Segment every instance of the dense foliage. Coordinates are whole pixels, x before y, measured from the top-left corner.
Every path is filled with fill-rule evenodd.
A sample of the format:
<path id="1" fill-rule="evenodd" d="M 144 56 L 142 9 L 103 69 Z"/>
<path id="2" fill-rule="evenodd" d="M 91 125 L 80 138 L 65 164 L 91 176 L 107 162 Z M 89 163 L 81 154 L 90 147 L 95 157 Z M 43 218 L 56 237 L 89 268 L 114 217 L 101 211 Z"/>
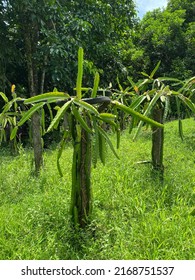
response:
<path id="1" fill-rule="evenodd" d="M 195 1 L 188 0 L 184 1 L 176 0 L 170 0 L 168 3 L 167 8 L 163 9 L 156 9 L 146 13 L 143 19 L 139 20 L 137 24 L 132 31 L 131 36 L 121 47 L 121 53 L 123 62 L 129 75 L 134 76 L 134 78 L 139 79 L 138 71 L 139 72 L 143 71 L 150 72 L 158 62 L 160 59 L 162 63 L 159 72 L 160 75 L 169 76 L 182 79 L 187 78 L 194 75 L 195 71 L 194 65 L 195 60 L 194 53 L 195 43 L 194 39 L 195 21 Z"/>
<path id="2" fill-rule="evenodd" d="M 194 43 L 194 2 L 188 1 L 170 0 L 165 10 L 158 9 L 147 13 L 141 21 L 136 16 L 135 5 L 134 1 L 114 1 L 110 0 L 104 1 L 85 0 L 81 5 L 79 1 L 42 0 L 40 1 L 8 0 L 0 2 L 0 91 L 5 93 L 9 100 L 11 99 L 10 89 L 12 84 L 16 84 L 17 94 L 22 97 L 28 97 L 53 90 L 54 86 L 61 91 L 68 91 L 69 95 L 75 95 L 74 91 L 76 78 L 77 58 L 77 50 L 80 45 L 85 49 L 84 71 L 83 82 L 92 87 L 94 74 L 98 71 L 101 77 L 100 87 L 107 88 L 113 86 L 120 89 L 118 81 L 123 85 L 130 75 L 136 83 L 140 78 L 139 73 L 144 71 L 149 74 L 161 59 L 158 76 L 170 76 L 184 80 L 194 75 Z M 40 130 L 40 118 L 36 113 L 32 119 L 33 150 L 39 159 L 35 164 L 38 171 L 42 163 L 42 142 Z M 1 97 L 0 108 L 5 105 Z M 84 97 L 89 97 L 87 91 Z M 172 107 L 176 112 L 176 107 Z"/>
<path id="3" fill-rule="evenodd" d="M 160 75 L 167 75 L 183 79 L 195 75 L 194 51 L 195 46 L 194 35 L 194 12 L 195 2 L 190 0 L 183 1 L 177 0 L 170 0 L 164 10 L 158 9 L 147 13 L 142 20 L 136 18 L 135 1 L 114 1 L 110 0 L 104 1 L 97 1 L 89 0 L 83 1 L 81 6 L 80 1 L 61 1 L 53 0 L 41 1 L 7 0 L 0 3 L 0 89 L 8 92 L 12 83 L 16 84 L 19 91 L 27 96 L 29 95 L 28 80 L 28 69 L 29 57 L 32 56 L 36 79 L 38 79 L 39 85 L 37 89 L 39 93 L 56 87 L 62 90 L 72 90 L 75 80 L 77 52 L 79 46 L 83 47 L 86 55 L 85 62 L 85 82 L 88 84 L 92 83 L 94 72 L 98 70 L 101 75 L 102 86 L 108 86 L 111 81 L 114 85 L 118 76 L 125 79 L 127 75 L 133 76 L 138 79 L 138 72 L 143 71 L 150 72 L 160 59 L 162 62 L 159 71 Z M 27 38 L 31 43 L 31 50 L 27 45 Z"/>
<path id="4" fill-rule="evenodd" d="M 23 87 L 27 90 L 27 67 L 30 55 L 33 60 L 33 68 L 37 70 L 36 76 L 39 81 L 39 86 L 38 90 L 41 91 L 40 86 L 45 83 L 45 90 L 54 86 L 68 90 L 72 89 L 74 84 L 77 54 L 78 47 L 81 46 L 85 49 L 86 56 L 85 67 L 88 73 L 85 79 L 90 80 L 90 76 L 97 68 L 102 74 L 102 79 L 105 83 L 115 76 L 117 72 L 121 67 L 121 61 L 118 55 L 117 46 L 119 42 L 125 40 L 134 24 L 134 17 L 135 13 L 133 1 L 83 1 L 82 4 L 78 1 L 24 1 L 20 0 L 16 1 L 8 0 L 10 1 L 1 1 L 1 22 L 2 30 L 1 39 L 2 59 L 5 65 L 1 72 L 1 79 L 3 83 L 0 90 L 4 90 L 3 86 L 14 83 Z M 15 68 L 10 73 L 11 66 Z"/>

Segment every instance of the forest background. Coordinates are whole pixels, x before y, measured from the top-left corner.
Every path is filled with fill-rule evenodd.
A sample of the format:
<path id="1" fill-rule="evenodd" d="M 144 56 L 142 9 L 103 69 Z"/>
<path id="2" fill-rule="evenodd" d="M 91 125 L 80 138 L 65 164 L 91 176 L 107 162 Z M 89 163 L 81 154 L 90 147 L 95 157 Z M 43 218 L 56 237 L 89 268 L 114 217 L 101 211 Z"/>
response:
<path id="1" fill-rule="evenodd" d="M 166 8 L 154 10 L 145 14 L 141 21 L 138 17 L 135 1 L 95 1 L 91 0 L 85 1 L 71 1 L 70 2 L 49 0 L 34 1 L 10 0 L 8 1 L 0 1 L 0 90 L 11 96 L 11 84 L 16 84 L 18 95 L 26 97 L 30 96 L 29 81 L 29 72 L 33 70 L 37 93 L 51 91 L 55 86 L 58 90 L 71 92 L 75 85 L 78 47 L 82 46 L 85 52 L 84 73 L 84 84 L 91 85 L 95 71 L 100 72 L 100 86 L 104 88 L 108 87 L 110 82 L 117 87 L 117 76 L 121 83 L 126 80 L 128 76 L 132 77 L 135 81 L 139 80 L 142 72 L 150 73 L 157 63 L 161 60 L 161 65 L 158 71 L 158 76 L 167 76 L 182 79 L 192 77 L 195 72 L 194 66 L 195 32 L 195 1 L 169 0 Z M 1 100 L 0 107 L 4 104 Z"/>

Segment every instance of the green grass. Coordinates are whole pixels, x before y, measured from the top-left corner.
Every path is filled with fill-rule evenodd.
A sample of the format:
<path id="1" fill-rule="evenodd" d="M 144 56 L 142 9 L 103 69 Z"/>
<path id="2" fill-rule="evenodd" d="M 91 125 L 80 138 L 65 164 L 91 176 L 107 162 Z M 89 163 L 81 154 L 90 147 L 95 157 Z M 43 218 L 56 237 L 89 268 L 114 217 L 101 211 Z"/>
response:
<path id="1" fill-rule="evenodd" d="M 14 157 L 4 150 L 0 151 L 0 259 L 135 259 L 195 259 L 195 217 L 190 214 L 195 205 L 195 123 L 193 119 L 184 120 L 184 141 L 182 142 L 178 136 L 177 122 L 166 123 L 165 134 L 164 163 L 165 167 L 164 182 L 162 183 L 152 169 L 150 164 L 137 164 L 138 161 L 150 160 L 151 140 L 151 134 L 149 130 L 144 130 L 136 142 L 131 141 L 133 136 L 124 131 L 121 140 L 121 146 L 119 152 L 120 160 L 116 159 L 109 150 L 106 167 L 99 164 L 92 172 L 93 198 L 93 210 L 92 221 L 88 229 L 75 232 L 70 226 L 69 207 L 70 202 L 72 150 L 69 144 L 65 149 L 61 160 L 64 177 L 60 178 L 57 171 L 56 162 L 57 149 L 45 151 L 44 169 L 39 178 L 33 177 L 31 170 L 32 151 L 26 150 L 21 150 L 19 155 Z"/>

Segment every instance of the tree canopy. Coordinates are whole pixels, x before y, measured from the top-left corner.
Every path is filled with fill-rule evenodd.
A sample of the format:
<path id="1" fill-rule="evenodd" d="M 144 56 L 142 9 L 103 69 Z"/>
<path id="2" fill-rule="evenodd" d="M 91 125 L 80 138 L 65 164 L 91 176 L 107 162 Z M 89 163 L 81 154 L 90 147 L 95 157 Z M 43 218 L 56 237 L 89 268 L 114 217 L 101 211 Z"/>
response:
<path id="1" fill-rule="evenodd" d="M 36 75 L 39 80 L 39 92 L 43 79 L 43 71 L 45 80 L 45 89 L 56 86 L 69 89 L 73 87 L 73 82 L 75 79 L 76 60 L 78 47 L 81 46 L 85 49 L 86 56 L 85 67 L 89 75 L 84 78 L 90 80 L 90 76 L 97 68 L 102 75 L 102 81 L 106 83 L 119 72 L 121 63 L 117 47 L 120 41 L 123 41 L 133 27 L 134 23 L 135 10 L 133 1 L 111 1 L 113 0 L 101 1 L 87 0 L 82 2 L 78 1 L 72 1 L 42 0 L 40 1 L 9 0 L 5 1 L 1 1 L 1 15 L 0 30 L 4 30 L 3 35 L 1 31 L 1 38 L 6 37 L 8 41 L 2 40 L 0 48 L 6 49 L 2 55 L 7 65 L 11 65 L 15 63 L 17 67 L 14 72 L 22 72 L 22 76 L 17 78 L 11 75 L 9 66 L 1 70 L 1 77 L 6 78 L 11 83 L 18 83 L 25 86 L 27 85 L 26 74 L 30 57 L 37 72 Z M 13 51 L 14 55 L 10 55 Z"/>
<path id="2" fill-rule="evenodd" d="M 169 0 L 167 6 L 164 10 L 156 9 L 147 13 L 139 23 L 136 30 L 136 34 L 133 43 L 138 46 L 137 49 L 142 51 L 140 53 L 139 60 L 142 59 L 144 66 L 147 71 L 151 71 L 157 62 L 161 60 L 161 66 L 160 71 L 162 75 L 169 75 L 178 78 L 187 78 L 195 73 L 194 63 L 195 61 L 194 53 L 195 45 L 194 37 L 195 27 L 195 1 L 187 0 L 182 1 L 180 0 Z"/>
<path id="3" fill-rule="evenodd" d="M 101 76 L 101 87 L 107 87 L 110 82 L 116 84 L 117 75 L 121 80 L 128 75 L 139 79 L 139 72 L 143 71 L 150 72 L 160 59 L 161 61 L 160 74 L 181 78 L 185 78 L 194 74 L 195 24 L 194 18 L 195 14 L 195 1 L 187 0 L 169 0 L 166 9 L 159 9 L 146 13 L 142 20 L 137 19 L 134 1 L 123 0 L 119 1 L 112 0 L 96 1 L 92 0 L 78 1 L 46 0 L 1 0 L 0 6 L 0 90 L 8 92 L 13 83 L 17 85 L 18 91 L 26 96 L 30 95 L 29 84 L 29 66 L 33 70 L 37 93 L 43 91 L 52 90 L 55 86 L 60 90 L 70 90 L 74 87 L 77 62 L 77 50 L 81 45 L 85 51 L 85 59 L 84 66 L 85 70 L 84 83 L 92 84 L 94 72 L 98 71 Z"/>

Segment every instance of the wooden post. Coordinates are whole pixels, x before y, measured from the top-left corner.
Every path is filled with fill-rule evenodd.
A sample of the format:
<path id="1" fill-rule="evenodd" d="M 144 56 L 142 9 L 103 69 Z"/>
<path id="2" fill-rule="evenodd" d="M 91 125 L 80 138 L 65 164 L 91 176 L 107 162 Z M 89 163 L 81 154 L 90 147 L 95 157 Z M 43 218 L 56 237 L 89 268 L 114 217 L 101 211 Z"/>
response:
<path id="1" fill-rule="evenodd" d="M 163 153 L 164 135 L 164 129 L 162 128 L 153 127 L 152 130 L 152 164 L 154 169 L 161 172 L 162 175 L 164 171 L 163 160 Z M 153 120 L 154 120 L 160 123 L 163 123 L 163 115 L 164 111 L 160 104 L 157 104 L 155 108 L 153 110 Z"/>

